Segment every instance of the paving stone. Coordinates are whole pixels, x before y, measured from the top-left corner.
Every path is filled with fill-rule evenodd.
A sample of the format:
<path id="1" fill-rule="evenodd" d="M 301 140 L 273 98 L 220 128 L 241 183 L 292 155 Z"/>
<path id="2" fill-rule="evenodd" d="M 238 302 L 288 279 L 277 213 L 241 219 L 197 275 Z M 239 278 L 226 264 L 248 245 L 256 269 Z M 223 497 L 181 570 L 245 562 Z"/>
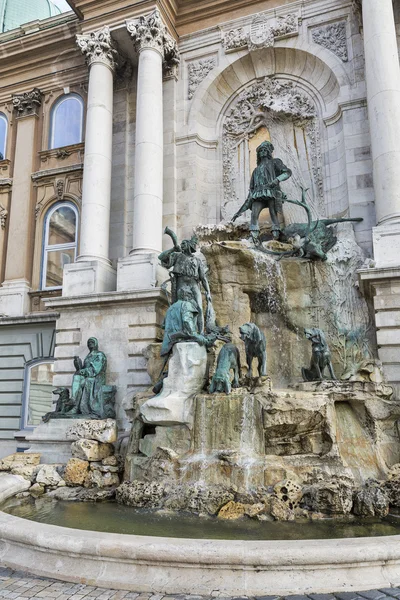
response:
<path id="1" fill-rule="evenodd" d="M 385 593 L 388 596 L 396 598 L 400 598 L 400 588 L 396 587 L 392 587 L 394 588 L 382 588 L 378 591 Z"/>
<path id="2" fill-rule="evenodd" d="M 359 595 L 368 600 L 383 600 L 383 599 L 388 597 L 386 594 L 378 590 L 368 590 L 370 591 L 365 591 L 359 592 Z"/>
<path id="3" fill-rule="evenodd" d="M 310 598 L 313 600 L 335 600 L 335 596 L 332 594 L 309 594 L 309 598 Z M 370 599 L 373 600 L 375 599 Z"/>
<path id="4" fill-rule="evenodd" d="M 360 600 L 361 596 L 356 592 L 339 592 L 341 593 L 336 593 L 334 594 L 337 599 L 342 600 Z"/>
<path id="5" fill-rule="evenodd" d="M 266 596 L 257 596 L 256 595 L 255 600 L 278 600 L 279 598 L 279 596 L 268 595 Z"/>

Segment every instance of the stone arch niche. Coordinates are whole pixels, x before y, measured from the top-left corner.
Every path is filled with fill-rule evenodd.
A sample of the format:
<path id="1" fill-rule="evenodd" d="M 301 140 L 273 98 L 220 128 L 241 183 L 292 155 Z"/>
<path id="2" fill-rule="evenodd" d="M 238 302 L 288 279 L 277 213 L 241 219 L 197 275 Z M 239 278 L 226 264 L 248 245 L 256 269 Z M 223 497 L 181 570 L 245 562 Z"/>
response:
<path id="1" fill-rule="evenodd" d="M 316 217 L 346 215 L 349 207 L 342 114 L 339 102 L 347 99 L 350 82 L 342 66 L 325 49 L 303 42 L 301 47 L 289 47 L 296 41 L 284 40 L 273 47 L 254 51 L 242 50 L 233 54 L 222 56 L 218 66 L 211 71 L 198 87 L 191 102 L 177 155 L 178 165 L 190 163 L 192 180 L 178 195 L 178 214 L 183 215 L 180 224 L 183 233 L 188 234 L 197 224 L 216 224 L 231 218 L 237 206 L 244 202 L 254 154 L 254 143 L 263 132 L 270 136 L 275 148 L 275 154 L 285 160 L 290 168 L 294 167 L 294 176 L 283 185 L 288 196 L 298 199 L 300 184 L 310 187 L 308 198 Z M 297 219 L 305 220 L 303 211 L 290 207 L 284 217 L 290 222 Z M 240 114 L 244 117 L 241 123 Z"/>

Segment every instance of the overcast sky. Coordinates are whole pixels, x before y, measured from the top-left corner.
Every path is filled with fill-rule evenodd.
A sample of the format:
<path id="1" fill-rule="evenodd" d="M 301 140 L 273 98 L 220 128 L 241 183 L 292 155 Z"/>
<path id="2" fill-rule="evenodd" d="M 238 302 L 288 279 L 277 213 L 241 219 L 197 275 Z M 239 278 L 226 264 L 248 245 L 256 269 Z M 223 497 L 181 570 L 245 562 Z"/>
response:
<path id="1" fill-rule="evenodd" d="M 72 10 L 71 9 L 67 3 L 66 0 L 52 0 L 53 3 L 57 6 L 64 12 L 70 10 Z"/>

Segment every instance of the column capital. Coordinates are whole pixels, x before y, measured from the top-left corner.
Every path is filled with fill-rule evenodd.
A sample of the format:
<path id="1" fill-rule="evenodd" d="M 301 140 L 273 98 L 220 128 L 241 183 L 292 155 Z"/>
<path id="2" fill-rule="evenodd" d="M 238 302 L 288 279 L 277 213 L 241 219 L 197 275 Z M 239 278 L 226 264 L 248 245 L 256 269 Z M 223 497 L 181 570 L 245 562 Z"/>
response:
<path id="1" fill-rule="evenodd" d="M 164 67 L 169 70 L 179 64 L 180 59 L 177 44 L 168 31 L 162 20 L 159 10 L 157 9 L 148 14 L 126 22 L 127 29 L 134 43 L 137 53 L 144 49 L 152 49 L 158 51 L 161 55 L 164 63 Z"/>
<path id="2" fill-rule="evenodd" d="M 12 99 L 13 107 L 16 113 L 16 117 L 20 117 L 33 116 L 37 114 L 37 109 L 41 106 L 43 97 L 43 93 L 37 88 L 33 88 L 33 90 L 19 94 L 13 94 Z"/>
<path id="3" fill-rule="evenodd" d="M 84 35 L 76 35 L 76 41 L 78 46 L 83 54 L 85 55 L 88 66 L 96 62 L 101 62 L 113 70 L 115 69 L 118 54 L 111 36 L 109 26 L 105 26 L 101 29 Z"/>

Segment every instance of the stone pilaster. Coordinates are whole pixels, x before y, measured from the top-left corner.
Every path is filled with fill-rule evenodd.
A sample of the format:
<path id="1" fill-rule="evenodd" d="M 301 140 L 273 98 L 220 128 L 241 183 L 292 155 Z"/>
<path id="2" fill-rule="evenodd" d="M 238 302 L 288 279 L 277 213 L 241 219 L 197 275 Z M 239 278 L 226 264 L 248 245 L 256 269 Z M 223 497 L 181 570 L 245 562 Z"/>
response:
<path id="1" fill-rule="evenodd" d="M 110 291 L 116 287 L 116 274 L 109 259 L 109 240 L 110 218 L 112 151 L 113 87 L 113 78 L 117 55 L 108 26 L 90 34 L 77 36 L 77 45 L 85 56 L 89 69 L 89 81 L 86 124 L 83 185 L 82 190 L 82 206 L 79 255 L 76 263 L 67 265 L 64 271 L 63 288 L 63 296 L 69 296 Z"/>
<path id="2" fill-rule="evenodd" d="M 35 88 L 31 91 L 13 95 L 12 99 L 17 130 L 12 191 L 9 214 L 9 221 L 8 242 L 5 272 L 5 279 L 0 289 L 0 313 L 9 316 L 21 316 L 30 311 L 29 295 L 31 280 L 31 258 L 33 250 L 34 223 L 33 214 L 33 195 L 31 175 L 35 168 L 35 158 L 37 150 L 37 130 L 38 112 L 41 106 L 43 94 L 39 89 Z"/>
<path id="3" fill-rule="evenodd" d="M 134 216 L 132 249 L 129 257 L 119 261 L 117 286 L 119 290 L 137 289 L 154 287 L 163 283 L 159 279 L 157 255 L 162 250 L 163 179 L 163 67 L 170 70 L 179 63 L 178 49 L 175 42 L 168 32 L 161 18 L 160 12 L 156 9 L 150 14 L 128 22 L 127 27 L 139 56 L 138 73 L 135 156 Z"/>

